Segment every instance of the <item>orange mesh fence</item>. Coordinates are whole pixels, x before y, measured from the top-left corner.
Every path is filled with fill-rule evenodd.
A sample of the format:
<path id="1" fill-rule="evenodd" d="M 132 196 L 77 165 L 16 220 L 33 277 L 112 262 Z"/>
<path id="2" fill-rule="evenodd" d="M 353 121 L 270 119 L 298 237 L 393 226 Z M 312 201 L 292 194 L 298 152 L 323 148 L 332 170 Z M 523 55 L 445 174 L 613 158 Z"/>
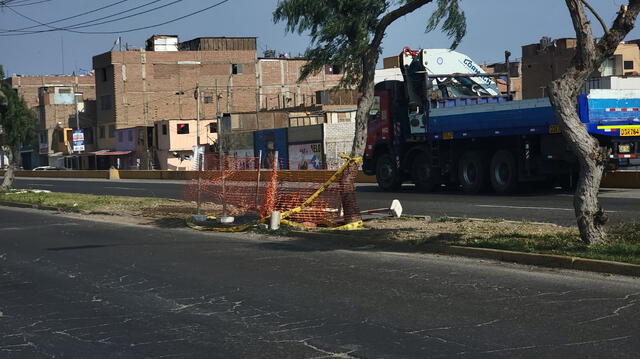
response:
<path id="1" fill-rule="evenodd" d="M 243 157 L 221 156 L 217 154 L 207 154 L 204 159 L 204 171 L 200 171 L 200 180 L 193 180 L 187 186 L 184 192 L 184 199 L 190 201 L 200 201 L 210 216 L 224 214 L 233 216 L 256 215 L 265 219 L 275 210 L 280 211 L 287 220 L 308 227 L 336 227 L 359 220 L 359 211 L 355 197 L 355 178 L 357 174 L 357 163 L 347 166 L 341 171 L 319 171 L 315 170 L 295 171 L 278 170 L 282 165 L 276 166 L 264 164 L 257 157 Z"/>

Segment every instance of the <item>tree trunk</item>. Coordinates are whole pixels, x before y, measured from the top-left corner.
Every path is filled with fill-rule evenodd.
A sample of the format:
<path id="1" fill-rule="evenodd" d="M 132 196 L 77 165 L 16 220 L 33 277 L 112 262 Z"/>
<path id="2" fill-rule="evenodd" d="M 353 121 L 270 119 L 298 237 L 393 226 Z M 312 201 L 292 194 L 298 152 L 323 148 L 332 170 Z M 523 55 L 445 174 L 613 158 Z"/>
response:
<path id="1" fill-rule="evenodd" d="M 366 144 L 369 113 L 374 100 L 374 86 L 375 68 L 379 57 L 378 44 L 373 44 L 369 49 L 367 55 L 363 58 L 362 77 L 362 85 L 360 88 L 362 95 L 358 101 L 355 119 L 355 133 L 350 157 L 363 157 Z M 358 164 L 352 162 L 343 174 L 340 182 L 342 195 L 341 199 L 345 220 L 348 223 L 354 222 L 361 219 L 360 213 L 355 195 L 355 182 L 359 168 Z"/>
<path id="2" fill-rule="evenodd" d="M 12 188 L 14 180 L 17 161 L 17 154 L 11 149 L 6 152 L 8 159 L 9 164 L 5 172 L 3 181 L 0 187 L 0 192 L 4 192 L 9 190 Z"/>
<path id="3" fill-rule="evenodd" d="M 572 76 L 580 77 L 578 71 L 570 71 L 560 79 L 552 82 L 549 87 L 549 96 L 563 134 L 570 147 L 578 159 L 580 167 L 579 177 L 574 198 L 574 210 L 582 240 L 588 244 L 598 244 L 606 242 L 606 234 L 604 226 L 607 221 L 607 216 L 599 203 L 598 196 L 601 181 L 609 152 L 600 146 L 597 140 L 589 134 L 585 126 L 581 122 L 576 112 L 576 97 L 579 80 Z"/>

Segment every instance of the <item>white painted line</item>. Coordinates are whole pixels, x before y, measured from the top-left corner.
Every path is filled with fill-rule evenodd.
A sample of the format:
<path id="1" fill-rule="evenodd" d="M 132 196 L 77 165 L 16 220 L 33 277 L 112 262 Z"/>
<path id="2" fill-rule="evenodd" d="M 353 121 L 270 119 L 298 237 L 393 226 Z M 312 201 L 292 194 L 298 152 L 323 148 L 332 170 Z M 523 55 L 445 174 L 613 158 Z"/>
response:
<path id="1" fill-rule="evenodd" d="M 523 209 L 544 210 L 569 211 L 574 211 L 574 209 L 572 208 L 565 208 L 543 207 L 538 207 L 516 206 L 494 205 L 474 205 L 477 207 L 496 208 L 517 209 Z M 618 211 L 605 210 L 607 211 L 605 212 L 613 213 L 617 213 Z"/>

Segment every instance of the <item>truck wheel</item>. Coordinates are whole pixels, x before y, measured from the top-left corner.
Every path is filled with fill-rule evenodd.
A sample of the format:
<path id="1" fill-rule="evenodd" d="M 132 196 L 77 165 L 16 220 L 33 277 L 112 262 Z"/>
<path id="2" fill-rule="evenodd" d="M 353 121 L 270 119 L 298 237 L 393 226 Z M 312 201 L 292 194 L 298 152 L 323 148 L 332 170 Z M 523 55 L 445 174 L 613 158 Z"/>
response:
<path id="1" fill-rule="evenodd" d="M 490 178 L 491 184 L 495 192 L 502 194 L 505 193 L 511 193 L 516 191 L 518 186 L 518 176 L 516 162 L 512 152 L 505 150 L 499 150 L 492 157 L 490 168 Z"/>
<path id="2" fill-rule="evenodd" d="M 402 181 L 396 164 L 391 155 L 385 154 L 378 158 L 376 165 L 376 178 L 379 188 L 386 191 L 393 190 L 400 188 Z"/>
<path id="3" fill-rule="evenodd" d="M 436 184 L 436 177 L 434 172 L 431 166 L 430 156 L 426 153 L 422 153 L 415 158 L 412 164 L 412 176 L 413 182 L 418 190 L 422 192 L 429 192 L 433 190 Z"/>
<path id="4" fill-rule="evenodd" d="M 481 152 L 472 152 L 470 151 L 463 154 L 459 161 L 458 172 L 458 180 L 464 192 L 472 194 L 480 192 L 487 189 L 488 181 L 487 175 L 488 165 L 485 154 Z"/>

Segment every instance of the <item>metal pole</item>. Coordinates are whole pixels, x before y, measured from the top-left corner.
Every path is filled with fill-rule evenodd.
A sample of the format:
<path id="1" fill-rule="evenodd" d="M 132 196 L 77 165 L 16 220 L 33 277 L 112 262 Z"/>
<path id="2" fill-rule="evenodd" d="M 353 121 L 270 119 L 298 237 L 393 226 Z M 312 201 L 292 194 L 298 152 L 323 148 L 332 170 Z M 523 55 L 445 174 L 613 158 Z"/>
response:
<path id="1" fill-rule="evenodd" d="M 261 172 L 261 164 L 262 150 L 258 150 L 257 170 L 256 193 L 255 198 L 255 204 L 256 210 L 258 213 L 259 209 L 259 188 Z"/>
<path id="2" fill-rule="evenodd" d="M 509 101 L 511 98 L 511 89 L 510 72 L 511 74 L 510 67 L 510 58 L 511 54 L 509 51 L 505 51 L 505 62 L 507 75 L 506 86 L 507 94 Z"/>
<path id="3" fill-rule="evenodd" d="M 195 91 L 196 107 L 197 114 L 196 115 L 196 136 L 197 134 L 195 157 L 197 161 L 198 180 L 197 193 L 197 214 L 200 215 L 201 213 L 201 198 L 202 170 L 202 157 L 200 153 L 200 98 L 199 87 L 197 86 Z"/>
<path id="4" fill-rule="evenodd" d="M 227 217 L 227 211 L 226 194 L 226 190 L 225 169 L 226 165 L 225 162 L 225 158 L 224 153 L 222 150 L 222 146 L 220 146 L 220 163 L 222 180 L 222 190 L 223 212 L 223 217 Z"/>
<path id="5" fill-rule="evenodd" d="M 73 89 L 74 103 L 75 111 L 76 129 L 80 131 L 79 120 L 78 106 L 76 92 L 77 94 L 77 84 L 74 84 Z"/>

